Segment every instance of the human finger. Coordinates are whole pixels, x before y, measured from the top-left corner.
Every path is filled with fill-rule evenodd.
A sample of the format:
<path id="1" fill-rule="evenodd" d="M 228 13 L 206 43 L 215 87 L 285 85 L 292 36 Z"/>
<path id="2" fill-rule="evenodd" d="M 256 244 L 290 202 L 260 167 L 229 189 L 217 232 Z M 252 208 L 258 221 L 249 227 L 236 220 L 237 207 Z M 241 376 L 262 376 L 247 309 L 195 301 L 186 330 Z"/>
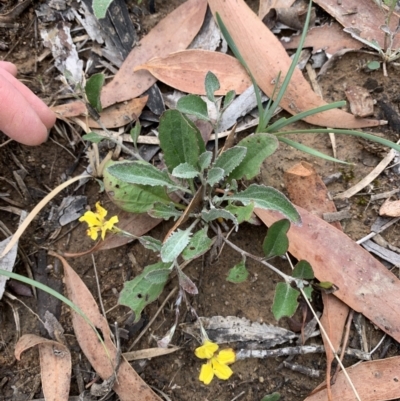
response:
<path id="1" fill-rule="evenodd" d="M 0 73 L 0 129 L 11 138 L 23 144 L 32 146 L 40 144 L 47 140 L 48 131 L 42 120 L 31 106 L 24 96 Z"/>
<path id="2" fill-rule="evenodd" d="M 4 69 L 6 71 L 15 77 L 16 77 L 17 73 L 17 67 L 12 63 L 4 61 L 0 61 L 0 68 Z"/>
<path id="3" fill-rule="evenodd" d="M 11 85 L 15 87 L 26 100 L 42 121 L 46 128 L 50 129 L 54 125 L 56 120 L 56 116 L 41 99 L 37 97 L 34 93 L 11 74 L 4 70 L 0 69 L 0 76 L 8 80 Z"/>

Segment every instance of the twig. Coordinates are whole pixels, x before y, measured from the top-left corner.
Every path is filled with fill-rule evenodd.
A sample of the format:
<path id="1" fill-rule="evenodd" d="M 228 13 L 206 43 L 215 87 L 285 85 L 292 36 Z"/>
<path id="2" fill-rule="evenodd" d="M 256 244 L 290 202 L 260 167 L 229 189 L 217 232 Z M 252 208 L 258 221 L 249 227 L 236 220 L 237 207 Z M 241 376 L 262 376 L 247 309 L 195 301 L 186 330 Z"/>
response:
<path id="1" fill-rule="evenodd" d="M 106 318 L 106 313 L 104 307 L 104 305 L 102 299 L 101 290 L 98 276 L 97 267 L 95 261 L 94 255 L 92 253 L 91 257 L 92 256 L 93 265 L 95 277 L 98 292 L 99 300 L 100 304 L 102 313 L 105 318 Z"/>
<path id="2" fill-rule="evenodd" d="M 385 230 L 395 223 L 400 219 L 400 217 L 395 217 L 397 218 L 394 218 L 384 225 L 378 230 L 376 232 L 372 232 L 366 236 L 356 242 L 357 244 L 361 244 L 366 241 L 372 238 L 378 234 Z"/>

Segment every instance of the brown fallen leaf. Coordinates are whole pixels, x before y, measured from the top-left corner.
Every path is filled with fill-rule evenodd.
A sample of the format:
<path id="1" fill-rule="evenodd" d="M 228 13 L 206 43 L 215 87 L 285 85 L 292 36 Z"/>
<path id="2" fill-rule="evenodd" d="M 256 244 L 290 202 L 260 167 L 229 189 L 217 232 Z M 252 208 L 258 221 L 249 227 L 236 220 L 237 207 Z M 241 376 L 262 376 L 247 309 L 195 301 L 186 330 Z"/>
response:
<path id="1" fill-rule="evenodd" d="M 39 349 L 41 374 L 42 388 L 44 396 L 47 401 L 67 401 L 69 397 L 69 393 L 71 376 L 71 357 L 69 349 L 64 345 L 56 341 L 50 340 L 31 334 L 27 334 L 22 336 L 16 344 L 14 353 L 17 360 L 20 360 L 22 352 L 37 345 Z"/>
<path id="2" fill-rule="evenodd" d="M 399 217 L 400 215 L 400 202 L 399 200 L 395 201 L 390 201 L 388 198 L 382 205 L 379 211 L 379 215 L 382 216 L 395 217 Z"/>
<path id="3" fill-rule="evenodd" d="M 296 0 L 260 0 L 259 4 L 258 17 L 262 20 L 268 12 L 272 9 L 276 7 L 285 8 L 290 8 L 295 1 Z"/>
<path id="4" fill-rule="evenodd" d="M 346 369 L 362 401 L 383 401 L 396 399 L 400 397 L 400 388 L 399 384 L 400 376 L 400 356 L 385 359 L 363 362 Z M 355 396 L 342 372 L 340 372 L 336 381 L 332 388 L 332 395 L 334 400 L 341 401 L 355 401 Z M 314 393 L 306 398 L 305 401 L 327 401 L 327 393 L 323 383 L 314 390 Z"/>
<path id="5" fill-rule="evenodd" d="M 334 212 L 336 209 L 334 202 L 328 198 L 328 191 L 324 183 L 311 164 L 306 162 L 302 162 L 297 164 L 287 171 L 284 176 L 285 185 L 288 191 L 289 197 L 293 203 L 320 217 L 327 212 Z M 336 352 L 341 344 L 344 329 L 349 310 L 348 306 L 332 294 L 321 293 L 324 306 L 323 314 L 320 320 Z M 328 386 L 328 394 L 331 375 L 331 366 L 334 356 L 325 336 L 322 336 L 324 342 L 327 361 L 326 375 Z M 342 229 L 340 222 L 334 222 L 330 224 L 341 231 Z"/>
<path id="6" fill-rule="evenodd" d="M 129 123 L 137 120 L 147 102 L 148 96 L 144 96 L 144 97 L 132 99 L 126 102 L 116 104 L 104 109 L 100 114 L 101 121 L 106 128 L 115 128 L 127 125 Z M 54 111 L 59 118 L 66 118 L 76 116 L 76 113 L 87 115 L 85 104 L 76 102 L 67 104 L 56 106 L 51 109 Z M 97 122 L 90 118 L 80 117 L 81 121 L 85 123 L 87 122 L 89 127 L 94 128 L 100 128 Z"/>
<path id="7" fill-rule="evenodd" d="M 333 23 L 331 24 L 327 24 L 310 28 L 307 34 L 303 47 L 305 48 L 312 47 L 313 49 L 313 54 L 323 49 L 327 54 L 332 55 L 343 49 L 361 49 L 364 45 L 360 42 L 352 38 L 350 34 L 344 32 L 341 26 L 337 23 Z M 290 37 L 289 41 L 280 41 L 285 49 L 297 49 L 300 41 L 300 35 Z"/>
<path id="8" fill-rule="evenodd" d="M 233 90 L 238 94 L 240 94 L 250 87 L 252 83 L 247 73 L 238 60 L 228 55 L 217 52 L 202 50 L 187 50 L 176 52 L 161 58 L 155 58 L 145 63 L 134 68 L 134 72 L 144 69 L 148 71 L 159 80 L 172 87 L 186 93 L 201 95 L 206 95 L 204 82 L 207 72 L 211 71 L 216 75 L 220 83 L 220 89 L 215 92 L 216 95 L 225 95 L 228 91 Z"/>
<path id="9" fill-rule="evenodd" d="M 344 27 L 359 30 L 361 38 L 369 40 L 376 40 L 382 48 L 385 48 L 384 32 L 380 28 L 380 26 L 385 24 L 385 14 L 374 1 L 366 0 L 346 0 L 346 2 L 334 2 L 330 0 L 315 0 L 316 3 L 332 16 Z M 393 32 L 399 24 L 399 17 L 394 12 L 390 20 L 390 26 Z M 395 35 L 392 48 L 396 49 L 400 47 L 400 35 Z"/>
<path id="10" fill-rule="evenodd" d="M 297 207 L 302 219 L 302 227 L 292 225 L 288 233 L 289 243 L 289 252 L 299 260 L 304 259 L 310 263 L 317 278 L 321 281 L 328 281 L 335 284 L 339 289 L 333 294 L 356 311 L 362 313 L 376 325 L 399 342 L 400 340 L 400 285 L 399 279 L 384 266 L 365 250 L 346 235 L 321 219 L 301 208 Z M 278 213 L 259 209 L 255 209 L 256 215 L 268 226 L 283 217 Z"/>
<path id="11" fill-rule="evenodd" d="M 103 107 L 119 102 L 134 98 L 140 95 L 150 87 L 156 80 L 148 71 L 141 71 L 133 72 L 135 67 L 145 63 L 152 58 L 165 56 L 171 53 L 186 49 L 190 44 L 200 29 L 204 19 L 207 6 L 207 0 L 188 0 L 159 22 L 138 44 L 131 52 L 112 81 L 104 87 L 101 96 L 101 100 Z"/>
<path id="12" fill-rule="evenodd" d="M 107 355 L 103 346 L 99 341 L 96 334 L 80 315 L 72 311 L 72 321 L 76 338 L 83 352 L 99 376 L 104 380 L 108 379 L 113 375 L 117 351 L 115 346 L 111 339 L 110 329 L 107 321 L 100 312 L 95 300 L 90 292 L 79 276 L 66 261 L 66 260 L 56 253 L 50 251 L 49 254 L 60 259 L 63 265 L 64 271 L 64 281 L 69 299 L 82 310 L 86 316 L 98 330 L 100 330 L 103 338 L 104 344 L 109 354 Z M 113 389 L 118 395 L 121 401 L 135 401 L 139 400 L 154 401 L 162 401 L 140 377 L 126 360 L 122 357 L 121 363 L 117 375 L 117 379 L 114 385 Z"/>
<path id="13" fill-rule="evenodd" d="M 188 0 L 159 22 L 132 50 L 111 82 L 104 86 L 101 95 L 101 102 L 103 108 L 128 100 L 136 98 L 142 94 L 157 81 L 149 72 L 144 70 L 133 72 L 135 66 L 145 63 L 149 60 L 156 57 L 162 57 L 174 52 L 186 49 L 190 44 L 202 26 L 207 6 L 207 0 Z M 86 113 L 86 106 L 80 101 L 70 103 L 65 108 L 64 113 L 64 117 L 74 117 Z"/>
<path id="14" fill-rule="evenodd" d="M 277 38 L 272 33 L 242 0 L 228 2 L 224 0 L 209 0 L 209 4 L 214 14 L 218 12 L 227 28 L 241 54 L 255 78 L 258 85 L 268 96 L 272 96 L 275 87 L 274 83 L 280 72 L 282 81 L 291 64 L 291 60 Z M 295 114 L 325 105 L 323 100 L 313 92 L 309 84 L 304 78 L 300 70 L 296 68 L 282 100 L 280 106 L 290 113 Z M 316 125 L 334 128 L 356 128 L 374 126 L 381 124 L 378 120 L 359 119 L 339 109 L 334 109 L 305 118 L 305 121 Z"/>

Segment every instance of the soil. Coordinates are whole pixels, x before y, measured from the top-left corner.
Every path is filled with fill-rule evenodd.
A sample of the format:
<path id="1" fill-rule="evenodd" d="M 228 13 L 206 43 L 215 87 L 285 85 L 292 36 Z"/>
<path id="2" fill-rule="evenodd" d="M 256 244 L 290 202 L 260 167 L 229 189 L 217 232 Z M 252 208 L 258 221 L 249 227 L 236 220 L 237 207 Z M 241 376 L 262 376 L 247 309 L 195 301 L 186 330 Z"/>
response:
<path id="1" fill-rule="evenodd" d="M 285 357 L 237 361 L 232 367 L 234 374 L 227 382 L 214 379 L 210 386 L 203 385 L 198 379 L 201 363 L 192 352 L 199 345 L 196 340 L 178 329 L 171 343 L 180 347 L 179 351 L 166 356 L 134 362 L 133 366 L 148 384 L 164 393 L 172 400 L 214 400 L 225 401 L 236 399 L 251 401 L 261 400 L 266 394 L 279 391 L 285 401 L 303 400 L 323 379 L 326 365 L 323 353 L 295 357 L 294 362 L 321 371 L 321 378 L 311 378 L 280 366 Z M 49 141 L 38 147 L 27 147 L 14 142 L 8 143 L 1 149 L 0 170 L 0 223 L 3 239 L 7 236 L 3 227 L 15 233 L 19 218 L 8 207 L 31 210 L 43 196 L 69 176 L 74 176 L 84 171 L 87 159 L 81 157 L 84 145 L 70 132 L 63 134 L 53 128 Z M 199 288 L 199 294 L 188 299 L 200 316 L 236 316 L 289 328 L 287 320 L 275 321 L 271 311 L 274 289 L 279 278 L 259 264 L 248 259 L 249 280 L 239 285 L 226 282 L 227 271 L 241 260 L 240 255 L 225 247 L 217 262 L 210 264 L 207 258 L 191 263 L 185 271 Z M 20 286 L 9 290 L 16 294 L 17 301 L 4 297 L 0 302 L 0 400 L 28 400 L 42 397 L 39 358 L 36 350 L 25 351 L 20 361 L 14 358 L 14 346 L 20 336 L 27 333 L 45 335 L 33 312 L 43 307 L 35 297 L 22 295 Z M 93 245 L 83 225 L 72 223 L 63 228 L 55 240 L 49 239 L 55 228 L 50 221 L 52 209 L 67 195 L 86 195 L 91 206 L 100 201 L 106 208 L 111 207 L 107 196 L 99 191 L 99 185 L 93 181 L 75 191 L 72 186 L 55 198 L 36 218 L 21 239 L 19 245 L 25 256 L 20 253 L 14 271 L 26 276 L 30 269 L 35 278 L 51 279 L 55 288 L 61 288 L 62 274 L 56 261 L 45 253 L 48 248 L 80 253 Z M 139 273 L 143 267 L 156 261 L 154 254 L 135 242 L 119 248 L 99 252 L 94 255 L 100 278 L 100 288 L 105 310 L 113 309 L 106 315 L 110 324 L 117 321 L 129 331 L 128 339 L 122 342 L 122 351 L 126 350 L 141 330 L 154 315 L 171 290 L 177 285 L 176 278 L 170 281 L 159 299 L 145 309 L 139 324 L 133 325 L 126 322 L 129 312 L 128 308 L 116 305 L 124 282 Z M 343 177 L 328 187 L 333 195 L 351 186 L 368 174 L 381 159 L 379 155 L 366 150 L 364 144 L 354 137 L 337 136 L 337 157 L 355 165 L 340 165 L 312 157 L 281 144 L 279 150 L 265 162 L 258 180 L 285 192 L 282 173 L 300 161 L 309 161 L 323 178 L 340 171 Z M 60 88 L 49 57 L 38 64 L 35 57 L 43 51 L 40 39 L 35 39 L 35 24 L 29 25 L 34 17 L 33 5 L 15 21 L 22 25 L 17 30 L 0 28 L 0 37 L 13 49 L 10 53 L 0 50 L 0 57 L 16 63 L 20 72 L 19 78 L 46 102 Z M 363 54 L 347 52 L 319 81 L 326 101 L 343 100 L 345 87 L 350 84 L 369 87 L 375 100 L 384 100 L 398 114 L 400 80 L 397 67 L 389 65 L 387 78 L 380 70 L 367 73 L 362 67 Z M 389 168 L 365 192 L 350 199 L 351 218 L 342 222 L 344 231 L 356 241 L 369 233 L 380 203 L 368 203 L 371 194 L 384 192 L 399 187 L 399 176 Z M 156 339 L 163 337 L 173 324 L 175 317 L 174 300 L 172 296 L 134 350 L 156 347 Z M 231 240 L 253 254 L 262 255 L 261 245 L 266 233 L 266 227 L 244 224 L 237 233 L 232 233 Z M 63 307 L 60 319 L 73 355 L 74 370 L 79 364 L 85 384 L 93 379 L 94 373 L 76 344 L 68 310 Z M 98 300 L 98 296 L 91 255 L 68 260 Z M 184 1 L 157 2 L 157 15 L 142 15 L 140 22 L 144 33 L 159 20 Z M 329 136 L 308 134 L 295 139 L 324 153 L 331 154 Z M 28 171 L 24 180 L 31 198 L 24 197 L 15 183 L 14 171 L 21 170 L 21 164 Z M 394 246 L 400 247 L 399 225 L 394 225 L 384 233 L 385 239 Z M 399 140 L 399 133 L 390 125 L 370 130 L 394 141 Z M 372 325 L 366 325 L 370 350 L 382 335 Z M 162 240 L 171 225 L 167 221 L 148 233 Z M 194 317 L 182 305 L 180 322 L 193 323 Z M 75 369 L 72 378 L 70 396 L 78 395 L 77 374 Z M 288 264 L 277 259 L 275 265 L 288 273 Z M 375 117 L 387 118 L 379 106 L 375 106 Z M 389 350 L 389 356 L 399 353 L 394 343 Z M 314 300 L 315 309 L 321 310 L 321 304 L 317 295 Z M 352 365 L 356 360 L 345 357 L 345 365 Z M 257 8 L 257 1 L 248 1 L 253 9 Z M 320 337 L 310 342 L 321 344 Z M 370 61 L 374 56 L 368 55 L 364 59 Z M 356 336 L 352 329 L 350 341 Z M 8 138 L 1 136 L 3 144 Z M 298 127 L 308 127 L 303 122 Z"/>

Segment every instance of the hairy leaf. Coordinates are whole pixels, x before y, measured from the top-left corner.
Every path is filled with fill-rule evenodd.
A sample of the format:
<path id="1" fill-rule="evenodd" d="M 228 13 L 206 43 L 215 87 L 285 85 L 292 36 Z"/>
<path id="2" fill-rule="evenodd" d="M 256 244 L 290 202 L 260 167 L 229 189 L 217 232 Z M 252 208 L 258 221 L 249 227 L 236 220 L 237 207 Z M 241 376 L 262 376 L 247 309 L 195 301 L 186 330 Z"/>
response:
<path id="1" fill-rule="evenodd" d="M 135 146 L 137 146 L 137 141 L 140 135 L 141 131 L 141 125 L 139 121 L 138 119 L 134 127 L 130 131 L 130 135 Z"/>
<path id="2" fill-rule="evenodd" d="M 205 152 L 205 145 L 200 133 L 196 126 L 181 113 L 177 110 L 167 110 L 162 116 L 160 120 L 159 131 L 159 135 L 160 145 L 164 153 L 165 161 L 170 172 L 179 165 L 186 162 L 194 166 L 197 166 L 199 155 Z"/>
<path id="3" fill-rule="evenodd" d="M 250 221 L 253 211 L 254 207 L 254 203 L 250 203 L 246 206 L 238 206 L 231 204 L 226 206 L 225 209 L 235 215 L 239 224 L 240 224 L 245 221 Z"/>
<path id="4" fill-rule="evenodd" d="M 142 246 L 143 246 L 147 249 L 151 250 L 155 252 L 160 252 L 162 247 L 162 243 L 161 241 L 150 236 L 143 236 L 139 238 L 139 240 Z"/>
<path id="5" fill-rule="evenodd" d="M 85 87 L 85 92 L 87 99 L 90 104 L 96 111 L 100 113 L 102 111 L 102 107 L 101 103 L 100 98 L 101 91 L 105 81 L 105 77 L 103 73 L 99 73 L 91 76 L 87 81 Z"/>
<path id="6" fill-rule="evenodd" d="M 233 101 L 236 95 L 236 92 L 234 90 L 230 90 L 225 96 L 223 104 L 223 109 L 226 109 Z"/>
<path id="7" fill-rule="evenodd" d="M 206 226 L 195 233 L 191 239 L 189 243 L 183 251 L 181 256 L 186 260 L 190 260 L 202 255 L 206 252 L 211 248 L 213 242 L 207 235 L 208 227 Z"/>
<path id="8" fill-rule="evenodd" d="M 261 400 L 262 401 L 279 401 L 281 396 L 280 397 L 280 393 L 276 392 L 272 393 L 263 397 Z"/>
<path id="9" fill-rule="evenodd" d="M 293 288 L 287 283 L 281 282 L 277 284 L 272 308 L 272 311 L 276 320 L 278 320 L 285 316 L 289 317 L 293 316 L 296 311 L 298 304 L 297 299 L 300 293 L 298 290 Z"/>
<path id="10" fill-rule="evenodd" d="M 210 166 L 212 159 L 213 154 L 209 151 L 206 151 L 199 156 L 198 163 L 200 170 L 202 171 Z"/>
<path id="11" fill-rule="evenodd" d="M 247 152 L 247 147 L 236 146 L 223 152 L 216 160 L 213 166 L 214 168 L 217 167 L 224 169 L 224 175 L 229 175 L 244 159 Z"/>
<path id="12" fill-rule="evenodd" d="M 215 92 L 220 89 L 220 84 L 218 79 L 216 75 L 210 71 L 206 74 L 205 81 L 205 86 L 207 98 L 212 102 L 216 101 L 214 94 L 214 92 Z"/>
<path id="13" fill-rule="evenodd" d="M 189 179 L 197 176 L 200 174 L 198 170 L 190 164 L 186 163 L 181 163 L 183 164 L 180 164 L 174 168 L 171 174 L 176 177 L 179 178 Z"/>
<path id="14" fill-rule="evenodd" d="M 241 283 L 247 280 L 249 273 L 247 269 L 246 270 L 245 262 L 243 259 L 242 261 L 230 269 L 227 276 L 226 280 L 233 283 Z"/>
<path id="15" fill-rule="evenodd" d="M 102 141 L 104 139 L 106 139 L 107 138 L 94 132 L 89 132 L 89 133 L 82 136 L 82 139 L 85 140 L 89 141 L 93 143 L 98 143 Z"/>
<path id="16" fill-rule="evenodd" d="M 297 224 L 301 223 L 300 215 L 292 204 L 282 193 L 271 187 L 267 187 L 260 185 L 252 184 L 245 190 L 228 197 L 229 200 L 239 201 L 245 205 L 252 203 L 254 203 L 254 206 L 263 209 L 279 211 L 280 212 L 291 221 Z"/>
<path id="17" fill-rule="evenodd" d="M 158 263 L 145 267 L 142 273 L 130 281 L 124 283 L 124 287 L 120 294 L 119 300 L 119 304 L 130 307 L 135 313 L 135 322 L 139 321 L 141 313 L 145 306 L 146 306 L 158 298 L 167 282 L 170 271 L 171 264 L 159 262 Z M 157 271 L 161 271 L 163 276 L 162 280 L 159 275 L 156 280 L 146 279 L 150 272 L 155 272 Z"/>
<path id="18" fill-rule="evenodd" d="M 290 228 L 290 224 L 289 220 L 284 219 L 274 223 L 269 229 L 263 243 L 263 249 L 265 257 L 268 258 L 284 255 L 287 251 L 289 246 L 289 242 L 287 236 L 287 232 Z"/>
<path id="19" fill-rule="evenodd" d="M 125 182 L 132 184 L 138 184 L 142 185 L 166 187 L 172 189 L 179 189 L 180 187 L 172 181 L 166 172 L 161 171 L 148 162 L 138 161 L 134 161 L 130 162 L 125 162 L 112 165 L 105 169 L 113 176 Z"/>
<path id="20" fill-rule="evenodd" d="M 181 216 L 183 212 L 175 208 L 174 204 L 172 202 L 168 204 L 161 203 L 157 202 L 153 206 L 148 212 L 149 215 L 155 218 L 161 218 L 165 220 L 169 220 L 172 217 L 175 221 Z"/>
<path id="21" fill-rule="evenodd" d="M 292 277 L 308 280 L 312 280 L 314 277 L 314 273 L 310 263 L 305 260 L 300 260 L 296 265 L 292 273 Z"/>
<path id="22" fill-rule="evenodd" d="M 104 170 L 104 186 L 108 196 L 118 207 L 125 211 L 133 213 L 141 213 L 146 212 L 152 208 L 154 203 L 159 202 L 169 204 L 171 201 L 163 187 L 154 187 L 146 185 L 129 184 L 117 178 L 110 174 L 107 167 Z M 106 166 L 111 166 L 119 162 L 109 162 Z"/>
<path id="23" fill-rule="evenodd" d="M 171 262 L 175 260 L 181 253 L 188 244 L 190 240 L 191 233 L 190 229 L 183 230 L 177 229 L 166 241 L 163 245 L 161 252 L 161 258 L 163 262 Z"/>
<path id="24" fill-rule="evenodd" d="M 242 162 L 230 173 L 229 178 L 232 179 L 252 179 L 259 173 L 262 162 L 269 156 L 275 152 L 278 147 L 278 141 L 275 136 L 264 133 L 259 133 L 246 137 L 238 143 L 238 146 L 247 148 L 247 152 Z"/>
<path id="25" fill-rule="evenodd" d="M 222 180 L 225 174 L 224 170 L 218 167 L 213 167 L 208 171 L 207 182 L 210 186 L 212 186 Z"/>
<path id="26" fill-rule="evenodd" d="M 208 121 L 209 120 L 207 106 L 203 99 L 196 95 L 190 94 L 183 97 L 178 100 L 176 107 L 176 109 L 183 113 L 193 115 L 200 119 Z"/>
<path id="27" fill-rule="evenodd" d="M 203 211 L 201 214 L 203 220 L 207 222 L 222 218 L 222 219 L 229 220 L 233 221 L 236 227 L 238 224 L 238 222 L 236 218 L 233 214 L 228 211 L 224 209 L 215 209 L 215 208 L 208 211 Z"/>

